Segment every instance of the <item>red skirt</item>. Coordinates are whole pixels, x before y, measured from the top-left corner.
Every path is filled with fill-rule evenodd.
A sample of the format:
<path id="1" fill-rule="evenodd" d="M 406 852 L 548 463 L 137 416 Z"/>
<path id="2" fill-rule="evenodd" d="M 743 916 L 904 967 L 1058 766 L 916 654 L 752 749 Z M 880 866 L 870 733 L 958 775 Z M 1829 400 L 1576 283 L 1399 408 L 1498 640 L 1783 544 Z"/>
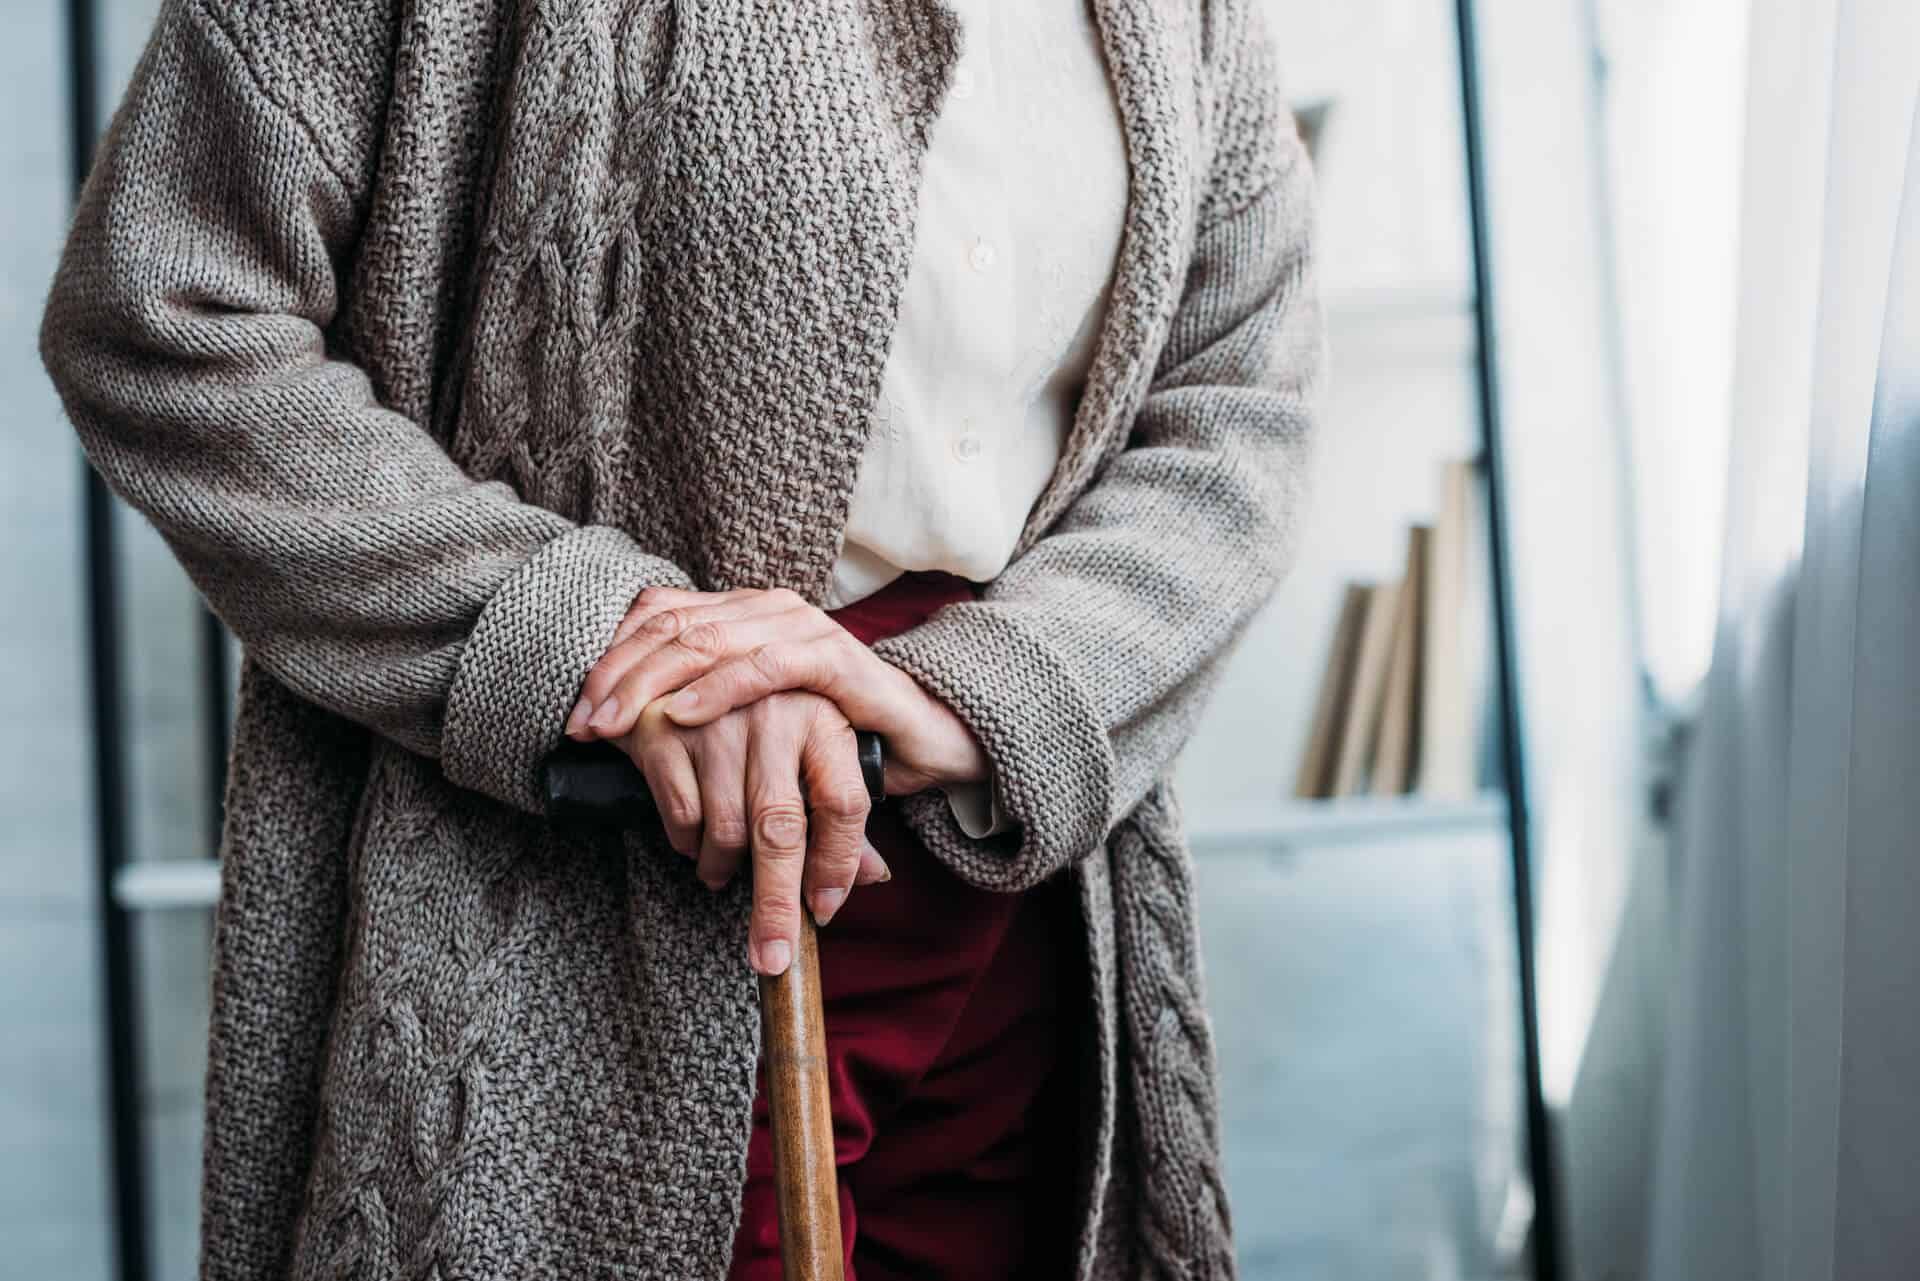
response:
<path id="1" fill-rule="evenodd" d="M 921 846 L 890 804 L 874 810 L 866 831 L 892 870 L 891 881 L 856 889 L 819 939 L 843 1240 L 849 1281 L 995 1281 L 1070 1276 L 1078 1191 L 1076 1064 L 1085 975 L 1077 906 L 1065 877 L 1020 895 L 994 894 L 967 886 Z M 748 1179 L 729 1281 L 775 1281 L 781 1274 L 764 1065 L 748 1156 Z M 972 597 L 976 586 L 951 574 L 911 573 L 832 615 L 867 644 L 909 628 L 947 602 Z"/>

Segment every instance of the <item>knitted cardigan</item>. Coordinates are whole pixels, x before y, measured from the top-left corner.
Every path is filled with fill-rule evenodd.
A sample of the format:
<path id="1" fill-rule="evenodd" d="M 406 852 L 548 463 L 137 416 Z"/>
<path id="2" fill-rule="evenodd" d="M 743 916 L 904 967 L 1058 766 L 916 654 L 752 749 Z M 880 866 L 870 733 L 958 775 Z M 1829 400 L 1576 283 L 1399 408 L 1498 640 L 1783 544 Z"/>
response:
<path id="1" fill-rule="evenodd" d="M 544 820 L 536 770 L 626 607 L 644 585 L 786 587 L 817 603 L 829 582 L 911 252 L 920 158 L 966 31 L 941 0 L 167 0 L 83 191 L 41 326 L 41 352 L 93 465 L 160 531 L 245 650 L 217 911 L 202 1207 L 204 1278 L 722 1278 L 738 1220 L 759 1036 L 743 887 L 712 895 L 654 831 L 583 835 Z M 1011 893 L 1063 874 L 1075 879 L 1093 977 L 1085 1039 L 1080 1277 L 1226 1277 L 1233 1271 L 1187 854 L 1168 773 L 1223 662 L 1282 575 L 1297 518 L 1322 341 L 1310 273 L 1311 175 L 1277 85 L 1271 41 L 1249 1 L 1098 0 L 1097 15 L 1124 125 L 1131 191 L 1111 304 L 1063 455 L 1000 578 L 875 649 L 956 710 L 984 744 L 1011 831 L 971 840 L 935 791 L 893 800 L 931 851 L 973 884 Z"/>

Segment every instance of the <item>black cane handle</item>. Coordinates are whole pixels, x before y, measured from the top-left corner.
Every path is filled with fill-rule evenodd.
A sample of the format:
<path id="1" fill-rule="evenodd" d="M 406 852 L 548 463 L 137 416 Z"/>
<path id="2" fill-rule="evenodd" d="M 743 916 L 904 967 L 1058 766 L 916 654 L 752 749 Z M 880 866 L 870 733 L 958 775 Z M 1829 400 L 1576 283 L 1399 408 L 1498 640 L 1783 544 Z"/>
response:
<path id="1" fill-rule="evenodd" d="M 546 758 L 542 772 L 547 816 L 558 821 L 629 827 L 643 826 L 657 815 L 656 806 L 643 773 L 619 747 L 604 741 L 581 743 L 568 740 Z M 876 804 L 884 798 L 884 751 L 881 736 L 874 731 L 856 731 L 856 750 L 869 795 Z"/>

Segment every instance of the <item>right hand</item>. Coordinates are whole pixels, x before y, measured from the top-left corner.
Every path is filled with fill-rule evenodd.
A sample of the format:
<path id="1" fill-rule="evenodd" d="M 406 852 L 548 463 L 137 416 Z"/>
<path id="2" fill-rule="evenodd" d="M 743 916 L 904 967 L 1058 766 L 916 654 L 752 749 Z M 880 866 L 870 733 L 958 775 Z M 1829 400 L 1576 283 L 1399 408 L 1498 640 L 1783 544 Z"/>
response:
<path id="1" fill-rule="evenodd" d="M 854 730 L 835 702 L 808 691 L 775 693 L 699 727 L 680 726 L 664 714 L 662 697 L 645 706 L 630 732 L 614 740 L 644 773 L 673 848 L 698 862 L 697 876 L 712 890 L 722 889 L 751 856 L 754 897 L 749 934 L 749 963 L 762 975 L 782 974 L 796 953 L 803 900 L 821 925 L 829 921 L 855 886 L 888 879 L 891 873 L 864 835 L 871 803 L 856 756 Z"/>

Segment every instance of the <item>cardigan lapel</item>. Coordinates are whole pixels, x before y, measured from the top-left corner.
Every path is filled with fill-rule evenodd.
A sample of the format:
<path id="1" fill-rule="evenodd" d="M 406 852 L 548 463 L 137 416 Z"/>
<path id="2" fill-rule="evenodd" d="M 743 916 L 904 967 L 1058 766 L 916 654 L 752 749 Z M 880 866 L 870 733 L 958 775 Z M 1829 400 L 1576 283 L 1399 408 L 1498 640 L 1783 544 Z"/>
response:
<path id="1" fill-rule="evenodd" d="M 1157 0 L 1093 0 L 1109 76 L 1122 122 L 1129 168 L 1129 196 L 1114 281 L 1086 384 L 1055 471 L 1030 513 L 1012 555 L 1020 556 L 1038 540 L 1090 481 L 1106 458 L 1125 445 L 1126 428 L 1143 395 L 1178 299 L 1191 246 L 1199 124 L 1194 87 L 1199 81 L 1197 31 L 1184 4 Z"/>

